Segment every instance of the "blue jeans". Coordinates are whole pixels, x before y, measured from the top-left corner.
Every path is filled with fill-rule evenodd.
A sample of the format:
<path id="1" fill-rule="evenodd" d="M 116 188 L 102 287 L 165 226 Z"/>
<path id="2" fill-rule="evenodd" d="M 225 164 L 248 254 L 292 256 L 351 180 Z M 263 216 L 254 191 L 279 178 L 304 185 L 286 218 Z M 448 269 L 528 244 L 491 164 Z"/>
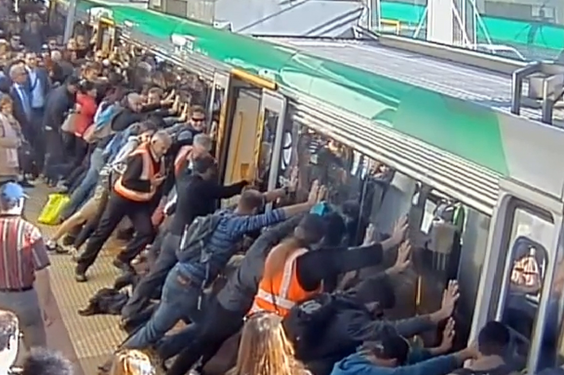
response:
<path id="1" fill-rule="evenodd" d="M 84 204 L 97 184 L 99 173 L 104 165 L 103 149 L 96 148 L 92 153 L 90 157 L 90 163 L 89 168 L 81 183 L 74 191 L 71 196 L 69 201 L 65 207 L 62 216 L 66 218 L 71 216 L 76 210 Z"/>
<path id="2" fill-rule="evenodd" d="M 147 307 L 155 290 L 161 288 L 166 279 L 169 272 L 177 262 L 175 253 L 180 244 L 181 236 L 171 234 L 167 233 L 163 239 L 161 249 L 156 261 L 151 268 L 149 274 L 143 277 L 139 283 L 135 288 L 132 295 L 125 306 L 122 309 L 122 317 L 125 319 L 132 319 Z"/>
<path id="3" fill-rule="evenodd" d="M 191 323 L 186 327 L 179 331 L 171 335 L 166 336 L 158 342 L 156 350 L 159 356 L 162 360 L 166 360 L 173 357 L 177 355 L 188 345 L 194 340 L 198 337 L 198 332 L 200 325 L 195 323 Z"/>
<path id="4" fill-rule="evenodd" d="M 183 318 L 188 317 L 192 322 L 197 322 L 200 317 L 200 312 L 198 308 L 198 302 L 202 292 L 199 286 L 194 284 L 179 272 L 178 263 L 169 273 L 164 285 L 161 300 L 157 309 L 147 324 L 133 335 L 123 344 L 123 348 L 132 349 L 144 349 L 156 343 Z"/>

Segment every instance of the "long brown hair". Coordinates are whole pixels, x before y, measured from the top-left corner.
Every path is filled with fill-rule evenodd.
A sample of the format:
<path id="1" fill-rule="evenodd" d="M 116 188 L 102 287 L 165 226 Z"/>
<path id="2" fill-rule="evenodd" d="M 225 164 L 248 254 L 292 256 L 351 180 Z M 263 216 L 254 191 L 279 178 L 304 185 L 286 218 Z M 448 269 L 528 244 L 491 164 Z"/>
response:
<path id="1" fill-rule="evenodd" d="M 308 373 L 300 362 L 295 359 L 293 347 L 286 336 L 279 316 L 272 313 L 260 312 L 251 316 L 243 328 L 237 359 L 235 367 L 228 371 L 226 375 L 302 375 Z"/>

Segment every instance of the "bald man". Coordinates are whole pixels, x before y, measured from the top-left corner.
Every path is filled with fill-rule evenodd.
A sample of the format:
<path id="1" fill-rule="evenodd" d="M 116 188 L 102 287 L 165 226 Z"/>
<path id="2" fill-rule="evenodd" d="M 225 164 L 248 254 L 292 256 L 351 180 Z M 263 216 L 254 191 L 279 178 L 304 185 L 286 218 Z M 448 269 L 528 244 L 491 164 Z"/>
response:
<path id="1" fill-rule="evenodd" d="M 160 198 L 161 192 L 160 188 L 165 178 L 165 168 L 164 157 L 172 142 L 170 135 L 163 131 L 157 131 L 149 141 L 142 144 L 130 154 L 124 173 L 115 181 L 108 203 L 97 228 L 87 243 L 85 250 L 78 259 L 75 278 L 79 282 L 86 282 L 86 272 L 96 259 L 102 247 L 124 216 L 129 217 L 135 229 L 135 235 L 124 250 L 120 252 L 114 262 L 114 266 L 123 270 L 131 270 L 130 262 L 151 242 L 154 236 L 154 228 L 151 221 L 152 212 Z"/>

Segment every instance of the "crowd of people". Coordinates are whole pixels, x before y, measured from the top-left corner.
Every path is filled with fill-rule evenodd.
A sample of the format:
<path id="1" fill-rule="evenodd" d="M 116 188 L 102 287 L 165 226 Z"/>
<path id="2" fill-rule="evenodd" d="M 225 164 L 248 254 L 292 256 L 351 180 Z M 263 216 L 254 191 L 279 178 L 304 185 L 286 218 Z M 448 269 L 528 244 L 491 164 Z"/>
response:
<path id="1" fill-rule="evenodd" d="M 113 51 L 96 50 L 85 35 L 77 35 L 62 47 L 55 38 L 44 39 L 41 14 L 28 12 L 19 30 L 2 26 L 8 42 L 1 40 L 0 105 L 0 360 L 0 374 L 9 373 L 20 335 L 30 353 L 21 370 L 25 374 L 72 374 L 72 366 L 60 356 L 38 348 L 47 348 L 46 325 L 58 317 L 49 282 L 50 253 L 75 262 L 75 282 L 87 282 L 100 252 L 115 231 L 127 244 L 112 262 L 121 274 L 113 287 L 94 296 L 82 314 L 117 313 L 128 336 L 99 370 L 113 374 L 153 374 L 163 371 L 171 375 L 213 372 L 208 363 L 231 341 L 231 354 L 221 354 L 229 375 L 295 375 L 303 372 L 318 375 L 384 375 L 511 374 L 516 370 L 505 358 L 511 338 L 508 328 L 499 322 L 488 322 L 482 329 L 475 344 L 465 348 L 453 348 L 456 327 L 453 314 L 459 294 L 455 280 L 447 285 L 438 311 L 398 321 L 385 314 L 396 305 L 393 278 L 411 267 L 411 247 L 406 238 L 407 224 L 404 218 L 377 243 L 372 225 L 345 222 L 341 208 L 327 202 L 326 189 L 317 182 L 303 183 L 294 172 L 283 186 L 271 191 L 259 191 L 257 181 L 245 180 L 225 186 L 219 182 L 215 127 L 205 108 L 205 85 L 197 76 L 176 71 L 142 50 L 121 45 Z M 69 196 L 55 234 L 45 240 L 37 226 L 25 218 L 26 189 L 45 183 Z M 385 271 L 362 278 L 355 271 L 381 264 L 390 252 L 398 253 L 394 264 Z M 440 332 L 434 346 L 425 348 L 409 340 L 428 331 Z M 237 196 L 236 204 L 218 209 L 221 200 Z M 124 284 L 133 284 L 131 295 L 118 292 Z M 298 191 L 308 185 L 309 192 Z"/>

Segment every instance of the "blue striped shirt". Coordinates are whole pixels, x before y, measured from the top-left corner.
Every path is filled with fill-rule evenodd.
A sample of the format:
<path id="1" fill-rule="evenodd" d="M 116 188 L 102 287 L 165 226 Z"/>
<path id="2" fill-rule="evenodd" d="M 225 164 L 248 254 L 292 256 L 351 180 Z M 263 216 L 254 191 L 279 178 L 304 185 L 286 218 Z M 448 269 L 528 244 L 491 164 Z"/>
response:
<path id="1" fill-rule="evenodd" d="M 242 216 L 229 212 L 225 212 L 220 220 L 216 229 L 209 240 L 208 247 L 208 251 L 211 255 L 210 259 L 207 264 L 202 264 L 199 258 L 183 262 L 179 262 L 179 271 L 184 274 L 192 281 L 199 285 L 205 283 L 210 284 L 225 267 L 229 260 L 237 251 L 237 244 L 243 237 L 246 233 L 261 229 L 261 228 L 276 224 L 287 219 L 283 209 L 275 209 L 259 215 L 250 215 Z M 206 278 L 206 268 L 209 267 L 208 273 Z"/>

